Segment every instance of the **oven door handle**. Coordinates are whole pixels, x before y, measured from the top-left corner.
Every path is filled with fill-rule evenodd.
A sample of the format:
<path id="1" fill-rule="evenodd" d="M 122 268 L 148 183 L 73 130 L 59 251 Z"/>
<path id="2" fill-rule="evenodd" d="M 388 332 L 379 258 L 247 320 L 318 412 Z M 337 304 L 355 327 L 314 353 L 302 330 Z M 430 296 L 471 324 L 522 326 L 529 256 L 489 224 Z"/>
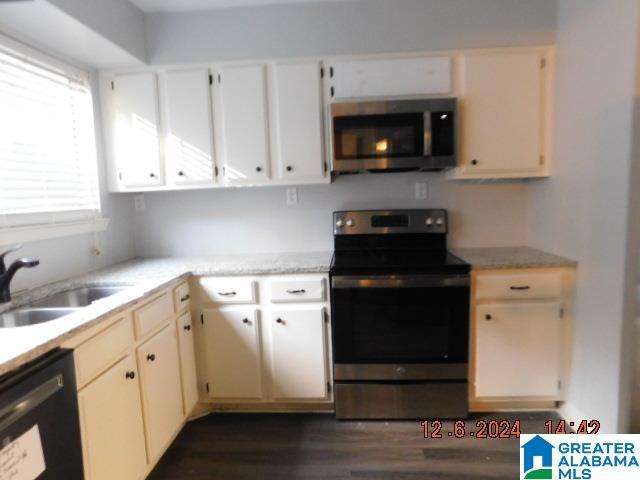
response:
<path id="1" fill-rule="evenodd" d="M 405 288 L 428 287 L 466 287 L 470 285 L 470 277 L 467 275 L 395 275 L 391 276 L 336 276 L 332 277 L 332 288 L 339 289 L 368 288 Z"/>

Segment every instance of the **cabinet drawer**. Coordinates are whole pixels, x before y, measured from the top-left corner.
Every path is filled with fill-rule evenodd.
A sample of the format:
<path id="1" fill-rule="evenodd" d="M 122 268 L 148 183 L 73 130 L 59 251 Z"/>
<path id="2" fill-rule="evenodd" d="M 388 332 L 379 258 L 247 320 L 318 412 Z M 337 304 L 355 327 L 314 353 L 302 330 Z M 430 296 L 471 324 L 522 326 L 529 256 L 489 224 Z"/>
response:
<path id="1" fill-rule="evenodd" d="M 535 274 L 525 273 L 517 274 L 493 275 L 478 275 L 476 278 L 476 286 L 475 295 L 476 299 L 543 299 L 560 298 L 562 295 L 562 277 L 561 273 L 543 273 Z"/>
<path id="2" fill-rule="evenodd" d="M 271 301 L 275 303 L 294 302 L 304 302 L 323 301 L 325 296 L 324 289 L 325 282 L 323 278 L 315 279 L 299 279 L 301 280 L 291 279 L 275 280 L 271 282 L 270 288 L 271 292 Z"/>
<path id="3" fill-rule="evenodd" d="M 187 282 L 185 282 L 174 288 L 173 291 L 174 308 L 176 313 L 184 310 L 189 308 L 190 304 L 190 295 L 189 286 Z"/>
<path id="4" fill-rule="evenodd" d="M 134 318 L 137 338 L 142 338 L 156 329 L 173 314 L 174 307 L 172 299 L 168 293 L 162 295 L 134 312 Z"/>
<path id="5" fill-rule="evenodd" d="M 124 354 L 134 341 L 134 337 L 131 319 L 122 319 L 101 333 L 79 346 L 75 351 L 75 357 L 76 373 L 78 388 L 80 388 L 86 384 Z"/>
<path id="6" fill-rule="evenodd" d="M 206 301 L 218 304 L 245 304 L 256 303 L 257 299 L 257 293 L 256 282 L 250 279 L 229 277 L 219 278 L 205 278 L 200 278 L 199 283 Z"/>

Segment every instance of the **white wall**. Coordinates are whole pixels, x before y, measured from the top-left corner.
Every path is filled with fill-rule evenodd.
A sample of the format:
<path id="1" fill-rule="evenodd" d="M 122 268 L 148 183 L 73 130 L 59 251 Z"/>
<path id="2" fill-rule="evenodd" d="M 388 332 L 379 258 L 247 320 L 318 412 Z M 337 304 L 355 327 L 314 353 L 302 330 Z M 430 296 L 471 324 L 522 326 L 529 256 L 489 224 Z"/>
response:
<path id="1" fill-rule="evenodd" d="M 326 2 L 226 9 L 203 12 L 161 13 L 149 14 L 146 19 L 147 47 L 150 62 L 155 64 L 274 57 L 395 52 L 440 49 L 543 44 L 552 43 L 555 36 L 556 0 L 364 0 L 360 1 Z"/>
<path id="2" fill-rule="evenodd" d="M 298 205 L 286 206 L 284 187 L 228 189 L 187 192 L 145 194 L 146 211 L 134 213 L 136 255 L 140 256 L 197 255 L 230 253 L 333 250 L 332 214 L 334 210 L 354 209 L 427 208 L 448 208 L 451 216 L 450 246 L 476 246 L 526 245 L 527 241 L 527 200 L 526 185 L 522 183 L 504 184 L 464 184 L 445 180 L 442 174 L 416 173 L 399 174 L 370 174 L 343 176 L 330 185 L 298 187 Z M 426 201 L 414 199 L 415 181 L 427 181 L 429 197 Z"/>
<path id="3" fill-rule="evenodd" d="M 131 195 L 116 195 L 107 193 L 104 151 L 98 98 L 94 96 L 94 102 L 101 197 L 102 214 L 112 220 L 106 231 L 95 234 L 73 236 L 27 243 L 20 251 L 8 257 L 8 262 L 19 256 L 33 256 L 40 260 L 40 265 L 30 269 L 23 269 L 17 273 L 12 284 L 12 291 L 36 287 L 51 282 L 86 273 L 93 270 L 132 258 L 134 254 L 131 199 Z M 93 253 L 95 245 L 103 249 L 103 254 L 97 258 Z M 95 86 L 96 75 L 92 79 Z"/>
<path id="4" fill-rule="evenodd" d="M 635 70 L 637 60 L 636 33 L 638 22 L 638 2 L 634 0 L 559 0 L 558 13 L 555 126 L 555 164 L 552 179 L 530 185 L 529 238 L 531 245 L 576 259 L 579 263 L 577 284 L 576 321 L 573 339 L 573 371 L 568 393 L 569 407 L 586 419 L 594 418 L 601 421 L 606 432 L 625 428 L 621 374 L 631 359 L 623 359 L 622 336 L 625 317 L 624 304 L 628 225 L 630 157 Z"/>

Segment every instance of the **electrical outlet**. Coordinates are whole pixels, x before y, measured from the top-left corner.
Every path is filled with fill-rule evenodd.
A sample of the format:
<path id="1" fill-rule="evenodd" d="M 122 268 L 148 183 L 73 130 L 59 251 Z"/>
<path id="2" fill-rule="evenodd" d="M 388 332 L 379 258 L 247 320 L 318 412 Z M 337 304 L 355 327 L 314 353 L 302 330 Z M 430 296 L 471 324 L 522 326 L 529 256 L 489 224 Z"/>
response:
<path id="1" fill-rule="evenodd" d="M 297 190 L 296 188 L 287 188 L 286 191 L 286 201 L 287 205 L 295 205 L 298 203 L 298 199 Z"/>
<path id="2" fill-rule="evenodd" d="M 134 195 L 134 203 L 135 211 L 136 211 L 140 212 L 145 211 L 146 208 L 144 194 Z"/>
<path id="3" fill-rule="evenodd" d="M 415 199 L 418 200 L 423 200 L 427 199 L 428 194 L 427 185 L 425 182 L 419 182 L 415 184 Z"/>

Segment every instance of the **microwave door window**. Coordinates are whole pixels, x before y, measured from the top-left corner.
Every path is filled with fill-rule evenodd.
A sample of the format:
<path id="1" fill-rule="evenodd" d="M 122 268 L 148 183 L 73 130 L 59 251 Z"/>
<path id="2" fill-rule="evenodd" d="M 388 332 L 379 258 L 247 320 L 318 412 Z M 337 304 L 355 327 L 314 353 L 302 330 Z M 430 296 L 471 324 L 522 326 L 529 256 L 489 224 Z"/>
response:
<path id="1" fill-rule="evenodd" d="M 391 114 L 389 115 L 373 115 L 338 117 L 334 118 L 336 159 L 341 160 L 376 158 L 388 158 L 417 157 L 423 155 L 424 119 L 421 114 Z"/>

